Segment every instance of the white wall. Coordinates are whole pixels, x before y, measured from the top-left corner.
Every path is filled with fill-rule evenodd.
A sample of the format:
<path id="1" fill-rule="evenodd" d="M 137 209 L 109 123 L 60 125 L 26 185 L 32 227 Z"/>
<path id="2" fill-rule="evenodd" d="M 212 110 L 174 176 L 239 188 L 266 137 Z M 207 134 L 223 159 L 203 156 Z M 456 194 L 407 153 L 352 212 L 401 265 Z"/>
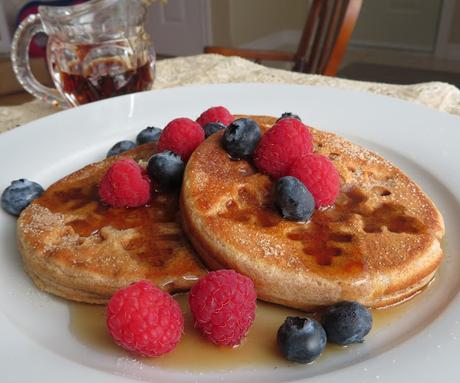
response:
<path id="1" fill-rule="evenodd" d="M 0 0 L 3 4 L 3 7 L 5 11 L 7 18 L 8 25 L 11 33 L 13 35 L 17 14 L 22 6 L 29 2 L 29 0 Z"/>
<path id="2" fill-rule="evenodd" d="M 351 45 L 362 45 L 366 46 L 430 52 L 434 51 L 442 5 L 442 0 L 389 0 L 385 1 L 369 0 L 365 0 L 351 41 Z"/>
<path id="3" fill-rule="evenodd" d="M 244 46 L 271 36 L 277 36 L 287 31 L 301 31 L 306 18 L 308 7 L 308 1 L 304 0 L 211 0 L 213 41 L 214 45 L 231 46 Z M 278 48 L 274 46 L 266 48 Z"/>

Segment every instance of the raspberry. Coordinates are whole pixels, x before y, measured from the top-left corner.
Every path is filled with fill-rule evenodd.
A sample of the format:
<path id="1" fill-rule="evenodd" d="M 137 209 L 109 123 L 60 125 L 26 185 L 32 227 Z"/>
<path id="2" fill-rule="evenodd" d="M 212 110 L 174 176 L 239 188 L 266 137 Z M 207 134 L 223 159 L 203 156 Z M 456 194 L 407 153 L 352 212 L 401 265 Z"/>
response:
<path id="1" fill-rule="evenodd" d="M 234 121 L 234 117 L 225 107 L 221 106 L 215 106 L 217 107 L 212 107 L 203 112 L 200 116 L 196 121 L 198 123 L 204 128 L 207 123 L 212 122 L 220 122 L 227 126 Z"/>
<path id="2" fill-rule="evenodd" d="M 143 174 L 142 168 L 131 158 L 125 158 L 114 163 L 108 170 L 102 178 L 99 184 L 99 195 L 102 200 L 111 206 L 116 207 L 135 207 L 144 205 L 150 200 L 151 188 L 150 180 L 147 175 Z"/>
<path id="3" fill-rule="evenodd" d="M 263 135 L 258 145 L 254 154 L 254 163 L 259 170 L 268 174 L 276 179 L 285 176 L 294 161 L 299 158 L 313 151 L 313 142 L 311 134 L 307 126 L 300 121 L 294 118 L 284 118 L 279 121 Z"/>
<path id="4" fill-rule="evenodd" d="M 199 124 L 187 118 L 177 118 L 168 123 L 162 133 L 158 142 L 158 152 L 162 152 L 166 150 L 169 150 L 179 155 L 184 162 L 187 161 L 190 156 L 195 149 L 204 139 L 204 132 Z"/>
<path id="5" fill-rule="evenodd" d="M 334 204 L 340 188 L 340 177 L 334 165 L 327 157 L 317 154 L 309 154 L 295 161 L 288 173 L 288 175 L 295 177 L 303 183 L 311 193 L 315 200 L 315 205 L 317 208 Z"/>
<path id="6" fill-rule="evenodd" d="M 255 317 L 256 301 L 257 297 L 253 282 L 247 277 L 237 273 L 232 270 L 218 270 L 210 273 L 200 279 L 192 288 L 189 295 L 189 305 L 195 321 L 195 327 L 199 329 L 202 333 L 214 343 L 218 345 L 226 345 L 231 346 L 238 345 L 247 333 L 253 322 Z"/>
<path id="7" fill-rule="evenodd" d="M 143 356 L 160 356 L 173 350 L 181 338 L 184 325 L 184 319 L 178 303 L 169 295 L 147 281 L 139 281 L 125 288 L 118 290 L 109 301 L 107 307 L 107 323 L 108 329 L 115 342 L 127 350 Z"/>

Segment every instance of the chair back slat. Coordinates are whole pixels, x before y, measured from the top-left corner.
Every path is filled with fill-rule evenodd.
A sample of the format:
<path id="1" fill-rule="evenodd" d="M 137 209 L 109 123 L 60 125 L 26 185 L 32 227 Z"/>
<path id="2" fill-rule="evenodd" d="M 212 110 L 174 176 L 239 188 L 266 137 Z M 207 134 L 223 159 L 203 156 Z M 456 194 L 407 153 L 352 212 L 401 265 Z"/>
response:
<path id="1" fill-rule="evenodd" d="M 301 39 L 295 56 L 295 60 L 293 70 L 298 72 L 325 74 L 326 68 L 329 75 L 335 75 L 338 68 L 330 65 L 331 60 L 338 63 L 337 57 L 342 57 L 356 22 L 362 4 L 362 0 L 313 0 L 303 31 Z"/>
<path id="2" fill-rule="evenodd" d="M 316 72 L 321 73 L 323 72 L 331 54 L 335 42 L 338 36 L 339 31 L 341 22 L 344 16 L 346 8 L 348 5 L 348 0 L 330 0 L 331 5 L 330 16 L 328 22 L 329 24 L 325 36 L 323 46 L 320 53 L 319 63 Z"/>
<path id="3" fill-rule="evenodd" d="M 329 4 L 331 0 L 319 0 L 322 4 L 321 10 L 319 16 L 316 29 L 316 32 L 313 37 L 312 48 L 310 52 L 310 55 L 307 61 L 308 62 L 307 69 L 309 73 L 316 73 L 316 68 L 317 68 L 321 52 L 323 47 L 322 47 L 324 40 L 324 36 L 327 30 L 329 22 L 328 23 L 329 13 Z"/>
<path id="4" fill-rule="evenodd" d="M 314 0 L 312 4 L 305 23 L 304 26 L 300 41 L 297 48 L 293 70 L 299 72 L 306 72 L 307 59 L 311 46 L 312 38 L 316 32 L 317 25 L 319 16 L 322 8 L 322 1 Z"/>
<path id="5" fill-rule="evenodd" d="M 330 76 L 335 76 L 338 70 L 343 57 L 345 53 L 346 48 L 351 37 L 357 21 L 361 8 L 363 0 L 348 0 L 347 4 L 343 11 L 344 15 L 341 21 L 334 46 L 322 74 Z"/>

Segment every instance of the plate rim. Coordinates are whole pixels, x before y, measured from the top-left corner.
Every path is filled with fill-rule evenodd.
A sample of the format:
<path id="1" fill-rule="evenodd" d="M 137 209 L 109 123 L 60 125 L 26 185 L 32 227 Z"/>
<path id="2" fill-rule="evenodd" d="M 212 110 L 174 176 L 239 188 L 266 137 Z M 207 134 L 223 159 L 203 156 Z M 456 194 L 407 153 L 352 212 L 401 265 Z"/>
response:
<path id="1" fill-rule="evenodd" d="M 85 111 L 97 110 L 103 105 L 109 105 L 119 103 L 127 103 L 121 99 L 128 100 L 129 103 L 136 103 L 136 98 L 148 97 L 145 94 L 173 92 L 182 91 L 186 92 L 191 91 L 192 92 L 211 88 L 218 89 L 224 87 L 275 87 L 279 89 L 284 88 L 298 88 L 321 89 L 325 91 L 348 93 L 354 93 L 377 99 L 391 100 L 391 102 L 402 103 L 411 107 L 422 108 L 430 113 L 445 116 L 441 118 L 453 118 L 455 122 L 459 124 L 459 132 L 460 130 L 460 116 L 458 116 L 437 110 L 424 105 L 417 104 L 410 101 L 398 99 L 387 95 L 373 94 L 364 91 L 335 88 L 326 86 L 307 85 L 273 84 L 256 83 L 252 84 L 240 83 L 234 83 L 230 84 L 191 85 L 180 87 L 159 89 L 105 100 L 99 102 L 86 105 L 80 108 L 75 108 L 58 112 L 48 116 L 46 116 L 0 134 L 0 147 L 2 142 L 10 140 L 1 137 L 12 137 L 24 135 L 45 121 L 65 119 L 73 113 L 78 114 L 85 113 Z M 314 377 L 314 379 L 321 378 L 321 382 L 329 381 L 327 375 L 339 373 L 342 371 L 353 369 L 363 363 L 369 364 L 368 360 L 342 369 Z M 460 301 L 458 294 L 452 301 L 460 308 Z M 455 197 L 459 198 L 458 190 L 453 190 Z M 372 359 L 377 359 L 386 353 L 378 355 Z M 0 310 L 0 318 L 4 317 L 3 312 Z M 396 348 L 405 347 L 399 344 Z M 0 325 L 4 322 L 0 319 Z M 91 371 L 99 371 L 91 368 Z M 130 380 L 120 380 L 123 381 L 132 381 Z M 446 311 L 450 308 L 446 308 Z"/>

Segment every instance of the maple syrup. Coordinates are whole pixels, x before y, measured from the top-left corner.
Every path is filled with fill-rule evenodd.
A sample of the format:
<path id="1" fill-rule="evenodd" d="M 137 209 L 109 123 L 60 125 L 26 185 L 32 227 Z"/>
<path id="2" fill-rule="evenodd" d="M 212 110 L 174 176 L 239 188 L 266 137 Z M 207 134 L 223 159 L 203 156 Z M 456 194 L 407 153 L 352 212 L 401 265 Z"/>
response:
<path id="1" fill-rule="evenodd" d="M 153 74 L 150 61 L 144 64 L 134 69 L 128 69 L 123 71 L 119 71 L 115 74 L 110 73 L 110 69 L 106 75 L 86 76 L 79 74 L 74 74 L 60 71 L 60 84 L 62 91 L 68 99 L 77 100 L 79 105 L 112 97 L 151 89 L 153 82 Z M 108 68 L 115 66 L 109 62 L 103 64 Z"/>
<path id="2" fill-rule="evenodd" d="M 426 227 L 421 221 L 406 214 L 404 206 L 393 203 L 385 203 L 374 209 L 370 209 L 366 204 L 368 197 L 360 188 L 354 187 L 349 190 L 341 191 L 334 206 L 323 209 L 317 209 L 309 222 L 294 229 L 286 235 L 288 239 L 301 242 L 303 246 L 303 251 L 306 256 L 313 256 L 319 266 L 331 266 L 334 257 L 345 255 L 348 261 L 341 266 L 344 272 L 357 274 L 366 272 L 366 264 L 357 246 L 342 246 L 342 244 L 352 244 L 354 234 L 332 229 L 334 224 L 350 221 L 356 215 L 360 216 L 363 222 L 363 230 L 368 233 L 380 233 L 385 225 L 390 232 L 399 233 L 426 233 Z M 250 223 L 260 227 L 270 227 L 275 226 L 283 220 L 275 205 L 273 194 L 268 191 L 273 189 L 270 182 L 266 187 L 265 197 L 263 201 L 259 201 L 256 196 L 244 187 L 240 188 L 238 195 L 239 204 L 234 199 L 227 201 L 224 211 L 219 213 L 219 217 L 230 219 L 237 222 Z"/>
<path id="3" fill-rule="evenodd" d="M 421 221 L 406 214 L 403 206 L 392 203 L 384 203 L 376 209 L 369 209 L 365 204 L 368 198 L 364 192 L 355 187 L 347 191 L 342 191 L 337 199 L 335 205 L 329 208 L 315 211 L 311 221 L 305 228 L 301 228 L 288 234 L 288 238 L 293 240 L 302 241 L 304 253 L 315 257 L 317 263 L 324 266 L 331 265 L 333 257 L 347 255 L 353 259 L 344 265 L 345 271 L 364 271 L 366 265 L 362 260 L 363 256 L 356 246 L 337 246 L 336 243 L 352 243 L 353 235 L 347 232 L 335 231 L 331 229 L 331 224 L 350 221 L 354 215 L 359 215 L 363 221 L 363 230 L 368 233 L 375 233 L 382 232 L 382 227 L 387 227 L 389 231 L 397 233 L 421 233 L 426 232 L 426 228 Z"/>
<path id="4" fill-rule="evenodd" d="M 320 313 L 307 314 L 301 311 L 269 303 L 258 301 L 255 321 L 243 343 L 237 347 L 219 347 L 204 338 L 193 326 L 193 320 L 187 304 L 187 294 L 183 293 L 174 296 L 182 308 L 185 320 L 184 333 L 181 340 L 174 351 L 168 354 L 155 358 L 146 358 L 138 357 L 128 353 L 114 343 L 107 331 L 105 319 L 105 306 L 76 303 L 69 303 L 70 317 L 70 332 L 82 343 L 99 351 L 111 354 L 117 357 L 129 357 L 143 364 L 174 370 L 203 372 L 212 371 L 230 371 L 238 368 L 253 367 L 261 367 L 270 368 L 287 367 L 308 368 L 308 366 L 292 363 L 284 359 L 278 350 L 276 342 L 276 332 L 287 316 L 307 316 L 319 319 Z M 373 320 L 373 327 L 366 339 L 372 339 L 373 334 L 395 323 L 420 301 L 420 295 L 405 303 L 384 309 L 372 310 Z M 326 361 L 337 353 L 343 353 L 360 346 L 359 344 L 343 347 L 332 344 L 328 344 L 325 351 L 314 363 L 320 363 Z"/>
<path id="5" fill-rule="evenodd" d="M 90 262 L 80 265 L 81 269 L 89 269 L 94 270 L 105 278 L 113 278 L 114 273 L 124 272 L 129 273 L 138 273 L 136 277 L 155 281 L 169 291 L 184 291 L 191 287 L 193 281 L 206 272 L 192 252 L 180 226 L 179 207 L 179 191 L 163 192 L 154 191 L 147 205 L 133 208 L 114 208 L 100 201 L 98 190 L 98 183 L 105 167 L 98 167 L 97 171 L 93 169 L 83 172 L 83 176 L 54 184 L 35 202 L 55 213 L 60 213 L 70 217 L 66 222 L 81 239 L 93 236 L 96 241 L 105 239 L 104 228 L 108 227 L 121 231 L 132 229 L 135 234 L 123 238 L 122 247 L 130 253 L 128 261 L 119 262 L 112 266 L 111 260 Z M 132 156 L 137 161 L 146 161 L 155 150 L 155 144 L 151 143 Z M 62 262 L 72 263 L 67 252 L 62 251 Z"/>

